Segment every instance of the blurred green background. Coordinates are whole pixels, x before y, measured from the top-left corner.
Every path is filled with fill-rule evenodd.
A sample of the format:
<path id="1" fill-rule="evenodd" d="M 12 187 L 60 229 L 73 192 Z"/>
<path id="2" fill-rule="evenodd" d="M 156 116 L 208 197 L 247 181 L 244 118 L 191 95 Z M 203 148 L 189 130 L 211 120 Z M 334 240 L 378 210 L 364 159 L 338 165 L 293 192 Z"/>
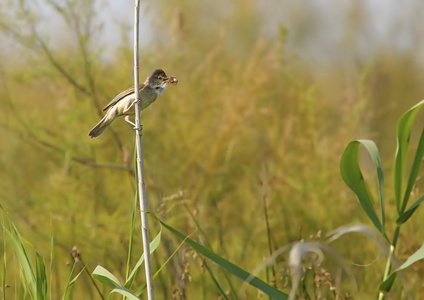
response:
<path id="1" fill-rule="evenodd" d="M 340 158 L 347 142 L 360 138 L 374 139 L 379 147 L 386 173 L 387 195 L 391 199 L 392 163 L 395 147 L 395 124 L 402 113 L 424 97 L 423 2 L 410 0 L 401 5 L 394 1 L 278 1 L 274 0 L 216 1 L 163 1 L 142 1 L 141 20 L 140 82 L 157 67 L 179 79 L 179 84 L 172 87 L 142 114 L 146 185 L 151 211 L 172 226 L 204 243 L 195 223 L 202 229 L 215 252 L 248 271 L 254 270 L 269 254 L 263 205 L 266 201 L 273 251 L 299 239 L 317 239 L 338 226 L 359 222 L 369 223 L 353 194 L 343 183 L 338 171 Z M 70 269 L 70 250 L 76 245 L 89 271 L 100 263 L 120 278 L 124 278 L 132 206 L 135 186 L 133 174 L 134 132 L 124 120 L 118 120 L 98 139 L 90 140 L 86 134 L 101 118 L 100 110 L 117 94 L 133 84 L 133 1 L 9 1 L 3 0 L 0 7 L 0 201 L 25 238 L 37 248 L 47 262 L 52 261 L 52 299 L 58 299 L 63 292 Z M 220 294 L 205 270 L 205 262 L 184 246 L 155 281 L 158 299 L 218 299 Z M 333 245 L 351 266 L 359 285 L 357 292 L 347 279 L 342 286 L 343 293 L 350 293 L 357 299 L 375 299 L 386 260 L 372 242 L 358 234 L 344 238 Z M 402 231 L 397 255 L 400 260 L 414 252 L 422 243 L 424 232 L 421 220 L 424 213 L 421 209 Z M 405 290 L 418 299 L 424 297 L 422 278 L 424 267 L 422 263 L 405 273 Z M 153 258 L 153 266 L 158 269 L 179 244 L 172 236 L 164 235 L 160 248 Z M 74 287 L 74 299 L 99 299 L 87 276 L 83 274 Z M 19 287 L 19 272 L 14 272 L 13 254 L 7 254 L 9 293 L 13 295 Z M 288 293 L 286 278 L 287 257 L 283 255 L 278 262 L 277 286 Z M 232 279 L 240 299 L 265 298 L 252 288 L 240 290 L 242 281 Z M 397 283 L 391 299 L 403 297 L 401 284 Z M 336 278 L 336 264 L 328 256 L 327 267 Z M 141 255 L 141 238 L 137 231 L 136 254 Z M 364 155 L 364 168 L 372 174 L 372 166 Z M 390 202 L 387 210 L 393 212 L 391 223 L 396 217 L 394 204 Z M 153 221 L 152 236 L 159 230 Z M 137 282 L 143 283 L 142 271 Z"/>

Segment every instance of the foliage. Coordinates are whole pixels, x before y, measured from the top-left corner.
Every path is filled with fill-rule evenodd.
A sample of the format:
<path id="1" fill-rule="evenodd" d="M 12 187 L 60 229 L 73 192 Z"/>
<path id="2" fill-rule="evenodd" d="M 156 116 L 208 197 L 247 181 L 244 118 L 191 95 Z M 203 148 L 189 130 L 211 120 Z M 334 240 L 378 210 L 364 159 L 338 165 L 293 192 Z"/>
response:
<path id="1" fill-rule="evenodd" d="M 382 235 L 390 244 L 390 251 L 384 276 L 383 281 L 380 285 L 380 299 L 384 299 L 384 294 L 390 291 L 397 273 L 399 271 L 403 270 L 418 261 L 424 259 L 424 246 L 406 259 L 405 263 L 390 274 L 401 226 L 411 217 L 423 200 L 424 196 L 419 197 L 418 200 L 407 209 L 407 203 L 411 195 L 413 188 L 416 183 L 424 153 L 424 128 L 422 131 L 410 170 L 405 191 L 403 193 L 403 188 L 404 176 L 407 172 L 406 157 L 410 141 L 412 126 L 416 115 L 424 102 L 423 100 L 410 109 L 399 119 L 397 127 L 397 149 L 395 157 L 394 170 L 394 197 L 398 215 L 396 223 L 396 228 L 392 239 L 388 238 L 385 231 L 386 205 L 386 200 L 384 190 L 384 181 L 381 160 L 377 147 L 374 142 L 367 140 L 360 140 L 349 143 L 342 157 L 340 165 L 341 175 L 346 183 L 356 195 L 362 207 L 376 228 L 380 231 Z M 380 201 L 381 219 L 378 218 L 372 197 L 367 188 L 364 177 L 360 169 L 358 152 L 360 144 L 364 145 L 370 155 L 375 166 L 378 180 L 378 188 Z"/>
<path id="2" fill-rule="evenodd" d="M 2 227 L 5 238 L 5 244 L 9 243 L 18 261 L 23 278 L 22 282 L 24 285 L 24 294 L 28 294 L 32 300 L 40 300 L 49 299 L 48 280 L 44 261 L 40 253 L 34 249 L 30 243 L 29 245 L 35 253 L 36 258 L 34 263 L 32 260 L 25 244 L 27 244 L 12 221 L 7 220 L 11 228 L 10 231 L 4 221 Z M 74 283 L 81 273 L 78 273 L 72 280 L 70 279 L 67 284 L 61 300 L 69 299 L 72 287 Z M 6 299 L 6 290 L 5 279 L 4 277 L 2 287 L 2 294 L 3 299 Z M 4 217 L 8 219 L 4 208 L 0 205 L 2 212 L 5 216 Z M 6 263 L 4 265 L 4 272 L 7 273 Z M 70 277 L 73 274 L 74 268 L 71 269 Z M 5 251 L 5 262 L 7 257 Z"/>
<path id="3" fill-rule="evenodd" d="M 333 64 L 315 63 L 292 51 L 294 43 L 305 41 L 315 36 L 316 19 L 298 18 L 300 11 L 315 10 L 304 5 L 301 10 L 283 9 L 297 21 L 296 26 L 287 26 L 281 19 L 274 25 L 257 9 L 255 1 L 237 2 L 228 7 L 220 2 L 200 3 L 180 0 L 178 9 L 167 1 L 159 1 L 145 10 L 146 23 L 155 29 L 156 37 L 141 49 L 141 80 L 158 66 L 179 79 L 179 85 L 172 87 L 143 113 L 143 133 L 146 169 L 146 184 L 151 211 L 167 224 L 190 236 L 192 240 L 250 273 L 263 263 L 263 258 L 296 241 L 318 236 L 349 221 L 363 222 L 367 220 L 340 178 L 338 164 L 345 145 L 356 136 L 372 138 L 379 147 L 382 162 L 392 154 L 394 140 L 392 130 L 399 115 L 422 95 L 422 69 L 412 52 L 396 52 L 394 47 L 381 47 L 374 57 L 351 56 L 348 63 L 334 59 Z M 0 138 L 0 194 L 2 205 L 9 212 L 21 234 L 46 258 L 51 252 L 51 265 L 45 268 L 47 287 L 52 299 L 60 299 L 71 281 L 73 298 L 99 299 L 110 291 L 101 285 L 98 292 L 90 275 L 98 264 L 110 271 L 121 283 L 125 283 L 142 252 L 139 247 L 142 238 L 135 232 L 130 246 L 128 229 L 138 225 L 131 216 L 135 186 L 132 166 L 133 132 L 126 122 L 118 120 L 99 139 L 90 140 L 86 134 L 100 118 L 102 107 L 118 93 L 132 84 L 132 44 L 125 29 L 131 16 L 112 20 L 123 27 L 120 36 L 104 30 L 100 18 L 104 8 L 96 1 L 40 1 L 6 1 L 0 5 L 1 41 L 6 47 L 0 49 Z M 182 241 L 162 233 L 161 243 L 153 255 L 155 271 L 161 269 L 155 280 L 158 299 L 217 299 L 250 299 L 264 296 L 205 259 L 190 246 L 184 245 L 172 256 Z M 376 293 L 386 261 L 376 253 L 374 244 L 365 239 L 353 237 L 331 245 L 353 264 L 353 274 L 359 282 L 355 298 L 365 299 Z M 404 261 L 418 250 L 423 232 L 416 194 L 423 186 L 418 179 L 412 189 L 412 195 L 402 215 L 381 214 L 381 205 L 373 217 L 390 238 L 394 222 L 405 222 L 397 249 L 397 259 Z M 300 286 L 302 295 L 311 294 L 311 288 L 331 299 L 337 275 L 330 280 L 326 274 L 338 274 L 336 263 L 326 258 L 322 267 L 304 267 L 304 286 Z M 287 294 L 291 284 L 286 258 L 281 256 L 254 275 Z M 18 263 L 12 263 L 9 250 L 3 261 L 3 286 L 9 298 L 24 298 Z M 424 298 L 418 278 L 423 267 L 418 263 L 404 271 L 407 292 Z M 346 35 L 354 42 L 360 33 L 353 30 L 357 27 L 346 18 Z M 404 289 L 395 281 L 391 291 L 394 298 L 401 298 Z M 353 291 L 350 281 L 341 280 L 340 293 Z M 380 198 L 381 190 L 366 186 L 372 199 Z M 76 265 L 70 255 L 75 245 L 79 250 L 80 260 Z M 143 287 L 143 277 L 140 271 L 134 279 L 133 287 Z M 100 43 L 98 36 L 112 36 L 113 45 Z M 331 285 L 313 285 L 316 277 L 326 279 Z M 384 190 L 385 195 L 394 195 L 394 184 L 389 184 Z M 360 169 L 366 178 L 371 170 L 365 162 Z M 393 170 L 381 162 L 386 179 Z M 390 200 L 384 202 L 388 212 L 393 208 Z M 70 275 L 82 272 L 77 282 Z M 344 49 L 354 50 L 357 45 L 345 45 Z M 161 231 L 157 223 L 151 232 Z M 38 9 L 41 2 L 48 10 Z M 36 260 L 30 260 L 35 271 Z M 268 33 L 274 27 L 276 34 Z"/>

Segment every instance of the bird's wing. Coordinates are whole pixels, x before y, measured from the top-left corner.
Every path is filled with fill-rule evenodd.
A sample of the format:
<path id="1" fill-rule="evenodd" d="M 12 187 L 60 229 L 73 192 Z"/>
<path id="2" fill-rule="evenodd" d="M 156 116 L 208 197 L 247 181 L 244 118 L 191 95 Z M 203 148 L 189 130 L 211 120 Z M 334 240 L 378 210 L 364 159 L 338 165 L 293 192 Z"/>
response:
<path id="1" fill-rule="evenodd" d="M 120 93 L 111 100 L 106 106 L 103 110 L 104 111 L 106 110 L 118 102 L 123 98 L 133 93 L 134 93 L 134 86 L 133 86 L 129 88 Z M 142 89 L 144 86 L 144 84 L 140 84 L 139 87 L 139 89 Z"/>

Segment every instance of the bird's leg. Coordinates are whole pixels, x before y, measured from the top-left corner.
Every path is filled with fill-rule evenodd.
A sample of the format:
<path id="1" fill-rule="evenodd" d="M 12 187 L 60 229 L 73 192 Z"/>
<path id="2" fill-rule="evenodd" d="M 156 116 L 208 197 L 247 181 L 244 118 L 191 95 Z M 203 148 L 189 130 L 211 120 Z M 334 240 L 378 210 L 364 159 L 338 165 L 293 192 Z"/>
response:
<path id="1" fill-rule="evenodd" d="M 135 122 L 134 124 L 131 120 L 130 122 L 130 115 L 128 115 L 125 117 L 125 121 L 134 126 L 134 130 L 135 129 L 137 128 Z"/>

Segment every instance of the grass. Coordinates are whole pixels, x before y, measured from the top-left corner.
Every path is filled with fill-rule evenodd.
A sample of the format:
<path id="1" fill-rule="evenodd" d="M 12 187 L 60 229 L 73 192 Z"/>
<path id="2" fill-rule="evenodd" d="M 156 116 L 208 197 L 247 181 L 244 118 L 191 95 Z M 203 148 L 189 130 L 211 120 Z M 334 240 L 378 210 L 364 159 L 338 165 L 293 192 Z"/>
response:
<path id="1" fill-rule="evenodd" d="M 414 122 L 415 117 L 424 102 L 423 100 L 405 113 L 399 120 L 397 128 L 397 137 L 398 145 L 395 157 L 394 168 L 394 197 L 396 205 L 398 217 L 395 224 L 395 230 L 392 238 L 389 238 L 386 232 L 385 222 L 386 216 L 386 201 L 383 172 L 380 154 L 376 145 L 373 141 L 367 140 L 359 140 L 349 143 L 341 159 L 340 168 L 341 174 L 345 182 L 356 195 L 362 208 L 370 220 L 383 237 L 390 245 L 390 249 L 389 253 L 385 253 L 387 257 L 387 261 L 382 282 L 379 287 L 379 299 L 385 299 L 386 293 L 390 292 L 398 271 L 403 270 L 418 261 L 424 259 L 424 250 L 420 249 L 408 258 L 404 264 L 392 272 L 392 265 L 396 263 L 395 252 L 397 245 L 401 226 L 412 217 L 419 205 L 423 202 L 424 198 L 420 196 L 407 210 L 407 202 L 411 196 L 411 192 L 416 183 L 417 177 L 421 164 L 423 153 L 423 134 L 422 134 L 416 151 L 413 160 L 405 189 L 403 188 L 405 179 L 407 156 L 412 126 Z M 376 206 L 372 196 L 369 192 L 359 164 L 359 146 L 364 146 L 371 157 L 376 170 L 377 184 L 378 188 L 379 208 L 381 212 L 381 216 L 377 216 Z"/>
<path id="2" fill-rule="evenodd" d="M 234 55 L 228 37 L 210 36 L 210 44 L 193 33 L 182 32 L 171 55 L 167 48 L 147 49 L 142 56 L 141 79 L 157 66 L 179 79 L 179 84 L 169 88 L 163 96 L 143 113 L 146 184 L 151 211 L 164 222 L 235 265 L 250 272 L 260 266 L 270 253 L 301 239 L 324 243 L 325 233 L 347 223 L 361 222 L 372 225 L 339 175 L 339 162 L 346 145 L 357 138 L 373 139 L 380 148 L 386 183 L 386 212 L 396 212 L 396 206 L 389 195 L 393 195 L 392 166 L 386 162 L 394 155 L 395 122 L 406 109 L 423 96 L 418 79 L 422 71 L 404 56 L 386 58 L 384 53 L 372 64 L 363 64 L 347 79 L 340 75 L 340 66 L 325 69 L 317 65 L 302 69 L 302 61 L 288 57 L 284 41 L 260 39 L 249 43 L 242 55 Z M 60 299 L 72 278 L 84 268 L 92 272 L 97 265 L 103 266 L 124 283 L 128 277 L 128 266 L 134 266 L 141 254 L 141 248 L 135 247 L 127 265 L 134 192 L 133 175 L 127 170 L 96 168 L 76 162 L 73 157 L 96 163 L 111 163 L 127 166 L 133 152 L 133 132 L 124 121 L 116 121 L 111 128 L 121 137 L 121 148 L 110 129 L 94 142 L 86 137 L 88 130 L 99 120 L 92 98 L 73 87 L 41 56 L 32 55 L 25 65 L 12 60 L 4 61 L 1 77 L 0 101 L 4 108 L 0 112 L 0 135 L 5 142 L 0 145 L 0 195 L 3 204 L 23 238 L 31 242 L 46 262 L 52 252 L 52 265 L 45 268 L 51 299 Z M 243 286 L 242 282 L 203 258 L 193 247 L 183 246 L 155 279 L 158 299 L 190 299 L 197 296 L 204 299 L 250 299 L 259 295 L 257 289 Z M 347 260 L 358 283 L 355 298 L 375 299 L 387 260 L 367 238 L 355 234 L 332 243 L 332 247 Z M 117 52 L 114 61 L 92 60 L 92 73 L 99 102 L 104 105 L 117 93 L 131 84 L 131 53 Z M 418 250 L 423 230 L 420 221 L 423 213 L 419 208 L 401 230 L 397 256 L 401 262 Z M 8 255 L 3 260 L 7 298 L 22 298 L 25 289 L 20 280 L 19 263 L 12 258 L 10 244 L 3 245 Z M 291 284 L 287 255 L 280 255 L 275 262 L 276 278 L 269 276 L 268 282 L 289 294 Z M 324 259 L 322 269 L 305 267 L 304 294 L 311 293 L 315 274 L 330 274 L 337 279 L 338 265 L 330 259 Z M 161 243 L 153 257 L 157 271 L 182 241 L 164 232 Z M 101 299 L 85 270 L 73 285 L 71 299 L 88 295 L 93 299 Z M 418 280 L 423 265 L 419 263 L 404 273 L 407 292 L 420 298 L 424 294 Z M 60 62 L 72 70 L 83 70 L 78 52 L 65 56 L 59 48 L 57 57 L 67 57 Z M 395 229 L 396 213 L 385 215 L 386 231 L 390 237 Z M 78 263 L 73 271 L 74 262 L 70 254 L 74 245 L 78 248 L 85 264 Z M 339 287 L 343 292 L 354 293 L 353 284 L 343 276 Z M 362 172 L 366 178 L 374 179 L 372 163 L 366 160 Z M 394 298 L 403 296 L 401 281 L 396 280 L 391 292 Z M 133 286 L 143 286 L 141 271 Z M 378 189 L 370 186 L 370 194 L 377 200 Z M 140 245 L 141 237 L 135 232 L 133 245 Z M 257 276 L 263 280 L 268 277 L 264 268 Z M 422 189 L 422 181 L 417 181 L 413 193 Z M 160 229 L 157 223 L 150 235 L 155 237 Z M 110 290 L 100 285 L 101 294 L 107 295 Z M 414 149 L 416 139 L 413 131 L 410 148 Z M 331 299 L 331 292 L 322 287 L 322 293 Z M 318 76 L 308 72 L 312 68 L 320 71 Z M 266 197 L 267 216 L 264 215 L 264 193 Z"/>

